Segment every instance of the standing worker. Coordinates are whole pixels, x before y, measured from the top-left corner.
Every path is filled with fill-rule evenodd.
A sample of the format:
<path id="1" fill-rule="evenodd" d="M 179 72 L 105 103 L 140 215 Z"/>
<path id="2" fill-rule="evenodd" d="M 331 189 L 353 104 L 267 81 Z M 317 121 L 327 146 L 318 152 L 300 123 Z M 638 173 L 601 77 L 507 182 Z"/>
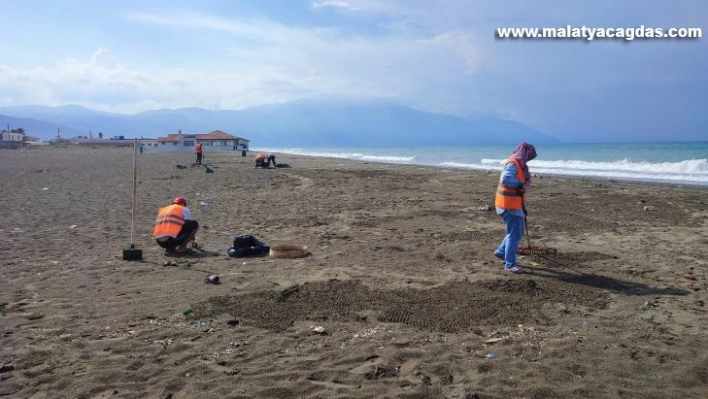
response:
<path id="1" fill-rule="evenodd" d="M 195 147 L 196 159 L 196 165 L 201 165 L 202 163 L 202 143 L 200 143 L 198 142 Z"/>
<path id="2" fill-rule="evenodd" d="M 188 251 L 187 245 L 191 242 L 193 247 L 198 247 L 195 236 L 199 226 L 198 221 L 192 220 L 191 213 L 184 197 L 178 196 L 173 200 L 171 205 L 159 209 L 157 218 L 155 222 L 153 235 L 159 246 L 165 249 L 165 253 L 183 253 Z"/>
<path id="3" fill-rule="evenodd" d="M 524 232 L 524 223 L 527 212 L 525 205 L 525 191 L 531 182 L 531 176 L 528 169 L 527 162 L 533 160 L 537 155 L 533 145 L 522 142 L 513 152 L 505 162 L 500 177 L 495 199 L 496 213 L 501 216 L 507 228 L 507 234 L 493 254 L 504 261 L 504 270 L 516 274 L 522 274 L 525 270 L 516 264 L 516 253 Z"/>

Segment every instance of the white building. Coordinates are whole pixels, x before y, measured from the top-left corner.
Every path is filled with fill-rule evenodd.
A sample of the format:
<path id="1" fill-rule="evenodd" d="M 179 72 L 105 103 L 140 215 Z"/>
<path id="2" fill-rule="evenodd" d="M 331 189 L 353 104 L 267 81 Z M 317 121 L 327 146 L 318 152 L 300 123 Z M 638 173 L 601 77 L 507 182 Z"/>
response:
<path id="1" fill-rule="evenodd" d="M 185 134 L 179 133 L 157 138 L 157 149 L 161 150 L 176 151 L 193 151 L 197 143 L 201 143 L 204 151 L 240 151 L 244 150 L 248 151 L 248 146 L 249 140 L 234 136 L 219 130 L 206 134 Z"/>
<path id="2" fill-rule="evenodd" d="M 5 131 L 0 132 L 0 148 L 9 148 L 14 149 L 23 147 L 25 137 L 24 133 L 19 133 L 3 130 Z"/>

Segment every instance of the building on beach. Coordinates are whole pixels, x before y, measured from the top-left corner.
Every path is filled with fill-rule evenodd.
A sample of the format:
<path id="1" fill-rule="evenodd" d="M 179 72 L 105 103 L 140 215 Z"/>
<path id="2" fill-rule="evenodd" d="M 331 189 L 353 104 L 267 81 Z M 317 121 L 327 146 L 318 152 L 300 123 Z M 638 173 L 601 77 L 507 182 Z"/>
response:
<path id="1" fill-rule="evenodd" d="M 25 135 L 23 131 L 11 130 L 4 130 L 0 132 L 0 148 L 17 149 L 23 147 L 26 139 Z"/>
<path id="2" fill-rule="evenodd" d="M 249 140 L 231 135 L 219 130 L 204 134 L 185 134 L 181 133 L 169 134 L 165 137 L 151 138 L 138 138 L 138 142 L 143 145 L 143 148 L 148 151 L 194 151 L 196 143 L 201 143 L 204 151 L 248 151 Z M 96 139 L 84 137 L 78 137 L 71 140 L 72 144 L 79 146 L 100 147 L 132 147 L 135 139 L 118 136 L 110 139 Z"/>
<path id="3" fill-rule="evenodd" d="M 248 151 L 248 146 L 249 140 L 231 135 L 220 130 L 216 130 L 206 134 L 190 134 L 176 133 L 163 137 L 158 137 L 156 140 L 157 150 L 178 151 L 193 151 L 196 144 L 201 143 L 204 151 L 240 151 L 244 150 Z"/>
<path id="4" fill-rule="evenodd" d="M 134 139 L 104 139 L 82 138 L 74 138 L 70 140 L 72 144 L 79 146 L 98 147 L 120 148 L 123 147 L 133 147 Z"/>
<path id="5" fill-rule="evenodd" d="M 121 136 L 117 138 L 105 139 L 98 139 L 83 137 L 77 137 L 70 140 L 72 144 L 78 146 L 119 148 L 124 147 L 132 147 L 134 143 L 134 138 L 125 138 Z M 157 140 L 153 138 L 142 138 L 138 138 L 138 143 L 143 145 L 143 148 L 153 150 L 158 148 Z"/>
<path id="6" fill-rule="evenodd" d="M 150 151 L 193 151 L 197 143 L 201 143 L 204 151 L 249 151 L 249 140 L 231 135 L 220 130 L 216 130 L 206 134 L 185 134 L 181 133 L 169 134 L 164 137 L 150 138 L 141 137 L 137 139 L 144 149 Z M 0 134 L 0 148 L 21 148 L 27 144 L 38 144 L 67 146 L 72 145 L 95 148 L 99 147 L 120 148 L 133 147 L 135 139 L 122 136 L 115 136 L 111 138 L 95 138 L 87 136 L 80 136 L 72 138 L 63 138 L 59 136 L 47 142 L 40 142 L 38 138 L 28 137 L 22 131 L 10 130 L 12 131 L 2 130 Z"/>

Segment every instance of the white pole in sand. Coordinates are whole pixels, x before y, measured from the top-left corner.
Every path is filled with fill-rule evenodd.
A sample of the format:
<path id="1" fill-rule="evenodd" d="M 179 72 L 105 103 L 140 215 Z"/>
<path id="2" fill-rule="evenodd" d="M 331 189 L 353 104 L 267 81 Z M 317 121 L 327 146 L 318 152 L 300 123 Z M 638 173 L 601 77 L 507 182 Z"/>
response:
<path id="1" fill-rule="evenodd" d="M 123 250 L 123 260 L 142 260 L 142 250 L 135 250 L 135 242 L 134 238 L 135 234 L 135 219 L 136 213 L 137 191 L 137 159 L 138 139 L 134 138 L 133 149 L 134 147 L 133 156 L 133 196 L 131 218 L 131 227 L 130 250 Z"/>
<path id="2" fill-rule="evenodd" d="M 136 203 L 137 197 L 136 195 L 137 191 L 137 171 L 136 167 L 138 146 L 138 139 L 134 137 L 133 172 L 133 193 L 131 229 L 131 238 L 130 242 L 131 246 L 131 249 L 134 249 L 134 242 L 135 220 Z"/>

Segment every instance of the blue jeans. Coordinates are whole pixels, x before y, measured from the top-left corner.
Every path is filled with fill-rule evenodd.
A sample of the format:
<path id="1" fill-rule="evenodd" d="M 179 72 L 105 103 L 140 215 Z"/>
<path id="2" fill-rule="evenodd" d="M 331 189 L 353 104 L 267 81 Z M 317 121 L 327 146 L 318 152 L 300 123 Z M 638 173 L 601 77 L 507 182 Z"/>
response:
<path id="1" fill-rule="evenodd" d="M 502 241 L 499 247 L 495 251 L 495 255 L 500 254 L 504 256 L 504 267 L 512 267 L 516 265 L 516 252 L 518 248 L 524 232 L 524 217 L 511 214 L 510 212 L 504 211 L 501 215 L 507 227 L 507 234 Z"/>

